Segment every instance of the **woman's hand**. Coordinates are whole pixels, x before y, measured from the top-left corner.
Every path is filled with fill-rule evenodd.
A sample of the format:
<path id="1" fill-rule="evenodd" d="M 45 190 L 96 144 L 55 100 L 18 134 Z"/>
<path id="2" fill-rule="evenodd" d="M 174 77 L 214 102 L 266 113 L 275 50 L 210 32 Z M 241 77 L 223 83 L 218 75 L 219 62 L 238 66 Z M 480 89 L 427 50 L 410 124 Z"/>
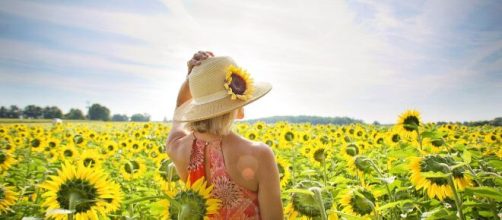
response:
<path id="1" fill-rule="evenodd" d="M 188 71 L 188 75 L 190 74 L 192 69 L 196 66 L 201 64 L 201 60 L 202 61 L 210 57 L 214 57 L 214 55 L 212 52 L 208 51 L 198 51 L 198 52 L 194 54 L 192 58 L 187 62 Z"/>

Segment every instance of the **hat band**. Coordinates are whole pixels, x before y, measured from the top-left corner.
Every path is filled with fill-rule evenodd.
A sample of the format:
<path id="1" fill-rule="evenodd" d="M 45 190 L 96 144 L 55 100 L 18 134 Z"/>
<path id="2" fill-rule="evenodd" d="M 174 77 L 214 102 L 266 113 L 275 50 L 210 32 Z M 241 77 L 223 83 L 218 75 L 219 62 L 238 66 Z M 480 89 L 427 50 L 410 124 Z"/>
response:
<path id="1" fill-rule="evenodd" d="M 198 97 L 193 99 L 193 103 L 199 105 L 204 104 L 218 100 L 224 98 L 228 96 L 228 92 L 225 90 L 221 90 L 217 92 L 206 96 Z"/>

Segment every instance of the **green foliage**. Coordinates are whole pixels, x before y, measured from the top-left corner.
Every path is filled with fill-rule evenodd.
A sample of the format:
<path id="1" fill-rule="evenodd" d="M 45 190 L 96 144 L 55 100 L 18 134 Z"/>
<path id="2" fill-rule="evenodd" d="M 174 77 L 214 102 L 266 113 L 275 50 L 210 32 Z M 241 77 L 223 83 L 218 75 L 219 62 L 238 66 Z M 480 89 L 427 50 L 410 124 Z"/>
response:
<path id="1" fill-rule="evenodd" d="M 91 106 L 88 111 L 88 119 L 93 120 L 109 121 L 110 119 L 110 110 L 106 107 L 96 103 Z"/>

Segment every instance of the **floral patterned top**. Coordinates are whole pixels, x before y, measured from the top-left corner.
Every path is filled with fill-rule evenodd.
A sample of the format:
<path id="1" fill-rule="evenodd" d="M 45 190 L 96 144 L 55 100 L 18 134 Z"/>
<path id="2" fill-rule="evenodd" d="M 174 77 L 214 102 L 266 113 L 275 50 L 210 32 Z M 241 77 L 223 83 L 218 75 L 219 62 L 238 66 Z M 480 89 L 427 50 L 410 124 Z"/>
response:
<path id="1" fill-rule="evenodd" d="M 212 197 L 217 198 L 221 200 L 221 207 L 218 214 L 209 217 L 212 219 L 227 219 L 258 220 L 260 219 L 258 197 L 257 193 L 239 185 L 233 181 L 226 171 L 224 157 L 222 150 L 221 139 L 218 144 L 205 142 L 196 138 L 195 134 L 193 134 L 193 142 L 188 169 L 190 181 L 193 182 L 202 177 L 206 178 L 205 172 L 206 170 L 204 165 L 209 165 L 210 178 L 208 182 L 214 185 L 212 192 Z M 208 160 L 207 164 L 205 162 L 206 157 Z"/>

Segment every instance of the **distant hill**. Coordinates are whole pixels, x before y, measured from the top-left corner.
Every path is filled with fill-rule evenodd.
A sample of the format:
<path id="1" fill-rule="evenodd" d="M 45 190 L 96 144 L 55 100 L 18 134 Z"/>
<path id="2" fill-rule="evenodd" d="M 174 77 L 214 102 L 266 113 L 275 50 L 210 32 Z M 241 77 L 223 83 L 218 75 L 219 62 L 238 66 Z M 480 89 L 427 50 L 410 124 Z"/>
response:
<path id="1" fill-rule="evenodd" d="M 267 123 L 274 123 L 280 121 L 286 121 L 292 123 L 304 123 L 308 122 L 314 124 L 336 124 L 340 125 L 351 124 L 363 124 L 365 123 L 361 120 L 355 119 L 347 117 L 329 117 L 313 116 L 309 116 L 302 115 L 298 116 L 274 116 L 262 118 L 246 120 L 243 121 L 247 122 L 252 123 L 259 121 L 263 121 Z"/>

